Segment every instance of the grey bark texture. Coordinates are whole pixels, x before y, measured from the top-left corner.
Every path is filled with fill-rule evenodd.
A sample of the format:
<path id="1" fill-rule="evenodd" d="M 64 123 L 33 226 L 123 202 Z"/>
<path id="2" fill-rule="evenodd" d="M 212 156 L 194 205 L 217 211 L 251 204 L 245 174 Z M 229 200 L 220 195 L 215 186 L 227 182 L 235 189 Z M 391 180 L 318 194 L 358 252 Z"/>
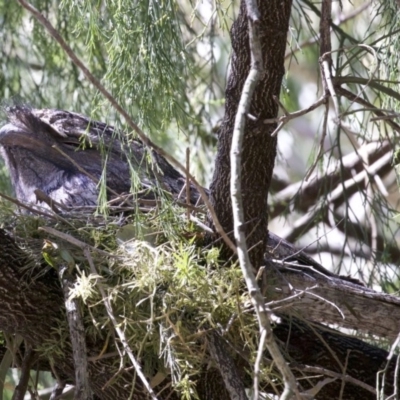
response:
<path id="1" fill-rule="evenodd" d="M 276 126 L 263 124 L 264 119 L 277 117 L 278 106 L 273 96 L 279 97 L 284 70 L 284 58 L 291 7 L 291 1 L 275 1 L 259 2 L 260 19 L 259 30 L 265 73 L 254 93 L 250 113 L 256 120 L 247 118 L 242 153 L 243 167 L 242 174 L 242 193 L 246 224 L 247 247 L 251 248 L 250 257 L 254 267 L 259 268 L 262 264 L 266 246 L 268 227 L 268 216 L 267 212 L 268 190 L 271 183 L 276 153 L 277 138 L 270 136 Z M 230 152 L 234 122 L 243 86 L 250 68 L 250 55 L 248 25 L 245 2 L 242 0 L 239 14 L 231 29 L 232 47 L 232 55 L 226 93 L 225 115 L 218 133 L 218 149 L 215 164 L 215 170 L 210 188 L 210 199 L 224 230 L 232 236 L 233 223 L 230 197 L 226 194 L 230 193 Z"/>

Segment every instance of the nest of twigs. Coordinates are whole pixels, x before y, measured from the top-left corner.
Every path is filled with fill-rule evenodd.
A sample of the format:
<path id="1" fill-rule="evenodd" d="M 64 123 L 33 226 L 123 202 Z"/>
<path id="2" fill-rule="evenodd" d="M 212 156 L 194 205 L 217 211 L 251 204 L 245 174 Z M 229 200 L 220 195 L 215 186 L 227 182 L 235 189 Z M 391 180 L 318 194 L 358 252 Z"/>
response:
<path id="1" fill-rule="evenodd" d="M 118 204 L 118 213 L 112 213 L 106 216 L 97 214 L 95 209 L 70 210 L 54 213 L 36 207 L 37 213 L 31 210 L 29 214 L 15 213 L 9 203 L 1 202 L 0 209 L 3 226 L 10 231 L 21 247 L 30 252 L 34 262 L 27 267 L 27 273 L 34 277 L 58 268 L 60 264 L 67 263 L 73 272 L 74 284 L 70 294 L 71 298 L 78 299 L 84 311 L 84 322 L 88 335 L 106 337 L 108 342 L 115 341 L 113 348 L 120 348 L 120 343 L 115 337 L 109 315 L 105 310 L 105 299 L 111 304 L 113 314 L 119 326 L 124 333 L 131 351 L 141 363 L 144 372 L 149 381 L 169 376 L 173 383 L 182 394 L 195 393 L 196 379 L 205 363 L 206 335 L 212 329 L 219 329 L 234 348 L 245 349 L 250 360 L 257 351 L 257 330 L 254 319 L 245 306 L 248 301 L 240 269 L 236 264 L 223 264 L 219 262 L 219 250 L 215 247 L 205 247 L 201 244 L 204 233 L 202 222 L 205 218 L 204 208 L 192 209 L 190 221 L 186 208 L 169 199 L 140 202 L 134 205 L 131 201 Z M 43 353 L 61 351 L 64 343 L 43 344 Z"/>

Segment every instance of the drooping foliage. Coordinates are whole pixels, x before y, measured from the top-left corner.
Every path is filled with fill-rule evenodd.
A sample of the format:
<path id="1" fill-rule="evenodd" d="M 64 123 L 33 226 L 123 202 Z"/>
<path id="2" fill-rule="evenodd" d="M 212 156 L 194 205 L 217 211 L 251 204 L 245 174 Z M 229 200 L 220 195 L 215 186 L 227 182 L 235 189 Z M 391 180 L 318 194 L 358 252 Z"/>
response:
<path id="1" fill-rule="evenodd" d="M 400 129 L 397 123 L 400 97 L 398 79 L 399 37 L 398 4 L 394 0 L 386 2 L 333 2 L 331 34 L 332 80 L 337 94 L 308 113 L 285 124 L 278 134 L 278 157 L 269 200 L 270 229 L 291 241 L 307 246 L 307 251 L 321 260 L 327 268 L 356 277 L 366 284 L 392 291 L 399 289 L 397 229 L 398 188 L 392 166 L 393 155 Z M 237 3 L 224 2 L 146 1 L 115 1 L 37 0 L 32 3 L 45 15 L 90 70 L 154 140 L 181 160 L 185 159 L 185 147 L 190 147 L 190 170 L 206 184 L 211 179 L 219 119 L 223 116 L 225 78 L 228 71 L 229 42 L 226 33 L 237 11 Z M 148 228 L 143 222 L 150 217 L 153 230 L 161 232 L 158 252 L 140 241 L 135 249 L 119 249 L 114 240 L 120 235 L 121 220 L 110 218 L 110 226 L 85 230 L 84 223 L 71 233 L 125 255 L 124 263 L 100 264 L 117 313 L 133 339 L 132 348 L 141 355 L 142 346 L 153 345 L 147 365 L 150 369 L 161 352 L 169 361 L 181 394 L 190 397 L 194 384 L 189 376 L 199 359 L 186 352 L 185 342 L 199 339 L 188 328 L 230 327 L 229 315 L 240 302 L 236 265 L 225 275 L 217 264 L 217 255 L 207 248 L 201 255 L 191 244 L 199 234 L 183 217 L 184 210 L 165 205 L 156 212 L 129 222 L 127 229 L 145 236 Z M 14 1 L 0 0 L 0 38 L 1 42 L 0 95 L 6 103 L 22 101 L 38 108 L 49 107 L 74 111 L 123 127 L 124 122 L 42 27 Z M 319 58 L 321 2 L 302 0 L 293 4 L 286 59 L 286 72 L 279 109 L 281 115 L 308 107 L 325 94 Z M 101 297 L 94 288 L 97 276 L 87 276 L 82 266 L 74 295 L 95 308 Z M 256 352 L 255 340 L 245 328 L 240 314 L 235 322 L 251 351 L 251 362 Z M 161 336 L 152 342 L 146 337 L 140 343 L 135 335 L 156 335 L 152 317 L 161 320 Z M 177 288 L 181 297 L 163 299 L 168 288 Z M 117 301 L 124 297 L 139 307 L 130 310 Z M 108 322 L 97 318 L 92 333 Z M 191 309 L 192 302 L 202 303 L 204 309 Z M 51 267 L 51 256 L 43 250 L 42 255 Z M 0 189 L 9 192 L 6 180 L 2 179 Z M 266 382 L 272 373 L 266 368 L 262 376 Z M 78 254 L 79 262 L 87 267 L 84 257 Z M 12 212 L 0 219 L 2 226 Z M 139 266 L 138 257 L 147 262 Z M 23 216 L 19 228 L 25 228 Z"/>

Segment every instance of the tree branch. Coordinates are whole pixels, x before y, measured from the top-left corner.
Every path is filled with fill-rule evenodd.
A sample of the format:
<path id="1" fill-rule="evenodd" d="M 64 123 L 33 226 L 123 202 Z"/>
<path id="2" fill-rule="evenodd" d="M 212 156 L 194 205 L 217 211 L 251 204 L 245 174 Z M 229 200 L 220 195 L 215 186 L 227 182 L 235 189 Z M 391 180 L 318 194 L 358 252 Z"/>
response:
<path id="1" fill-rule="evenodd" d="M 24 400 L 25 394 L 28 388 L 28 383 L 29 383 L 31 367 L 35 357 L 35 353 L 31 346 L 28 345 L 25 352 L 22 362 L 21 369 L 21 376 L 18 385 L 17 385 L 12 397 L 12 400 Z"/>
<path id="2" fill-rule="evenodd" d="M 77 400 L 90 400 L 94 398 L 89 384 L 87 351 L 85 333 L 79 302 L 77 298 L 70 299 L 70 291 L 74 286 L 75 282 L 70 270 L 75 268 L 74 261 L 72 258 L 70 266 L 65 262 L 61 263 L 58 268 L 58 272 L 64 296 L 65 306 L 68 323 L 73 354 L 75 373 L 75 383 L 74 398 Z M 68 257 L 64 254 L 64 258 Z"/>
<path id="3" fill-rule="evenodd" d="M 251 58 L 251 67 L 243 87 L 234 124 L 232 142 L 230 154 L 231 170 L 231 179 L 230 183 L 234 230 L 234 234 L 237 246 L 237 250 L 240 266 L 258 319 L 261 335 L 258 352 L 262 355 L 265 339 L 265 344 L 282 376 L 284 383 L 284 391 L 280 399 L 289 399 L 293 393 L 300 398 L 295 378 L 282 355 L 274 339 L 269 319 L 270 310 L 265 307 L 263 297 L 255 278 L 254 271 L 249 255 L 249 251 L 246 242 L 246 236 L 243 228 L 246 223 L 243 204 L 241 183 L 242 179 L 242 151 L 245 129 L 245 120 L 249 110 L 255 88 L 263 73 L 263 61 L 261 45 L 258 32 L 259 18 L 259 12 L 255 1 L 247 0 L 246 5 L 249 28 L 249 43 Z M 259 369 L 257 366 L 254 373 L 254 398 L 259 399 Z"/>
<path id="4" fill-rule="evenodd" d="M 229 354 L 227 347 L 222 339 L 217 332 L 213 331 L 208 336 L 208 348 L 211 356 L 214 360 L 220 372 L 225 384 L 225 386 L 229 393 L 232 400 L 246 400 L 248 399 L 242 379 L 239 375 L 236 367 L 232 359 Z"/>

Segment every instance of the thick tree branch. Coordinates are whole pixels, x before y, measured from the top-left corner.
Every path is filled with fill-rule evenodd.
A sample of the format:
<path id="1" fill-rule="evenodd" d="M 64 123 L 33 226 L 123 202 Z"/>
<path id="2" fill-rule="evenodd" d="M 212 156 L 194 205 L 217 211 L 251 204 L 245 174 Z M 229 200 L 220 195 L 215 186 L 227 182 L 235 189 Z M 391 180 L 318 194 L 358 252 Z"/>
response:
<path id="1" fill-rule="evenodd" d="M 272 206 L 270 212 L 270 217 L 274 218 L 283 213 L 286 208 L 291 205 L 297 210 L 302 211 L 306 211 L 317 202 L 321 195 L 328 190 L 330 191 L 341 183 L 342 180 L 347 180 L 352 178 L 354 171 L 357 175 L 365 169 L 364 161 L 366 157 L 371 165 L 383 157 L 393 153 L 393 145 L 389 140 L 381 142 L 372 142 L 368 143 L 351 153 L 343 157 L 341 161 L 335 159 L 331 160 L 330 165 L 324 173 L 317 172 L 312 174 L 307 182 L 300 181 L 287 186 L 272 197 Z M 381 180 L 387 172 L 391 170 L 389 162 L 387 169 L 379 170 L 379 175 Z"/>
<path id="2" fill-rule="evenodd" d="M 246 400 L 248 399 L 243 382 L 231 357 L 228 351 L 228 349 L 224 341 L 217 332 L 213 331 L 208 336 L 208 346 L 211 357 L 213 358 L 220 372 L 225 384 L 225 386 L 230 395 L 231 400 Z"/>
<path id="3" fill-rule="evenodd" d="M 255 89 L 264 72 L 262 49 L 259 34 L 260 14 L 255 1 L 247 0 L 246 7 L 249 30 L 249 44 L 251 59 L 251 67 L 244 84 L 237 110 L 233 131 L 232 142 L 230 154 L 231 170 L 231 176 L 230 187 L 233 217 L 233 227 L 240 266 L 258 318 L 261 335 L 259 347 L 259 354 L 263 353 L 264 342 L 282 376 L 284 383 L 284 391 L 280 399 L 289 399 L 294 393 L 299 400 L 300 395 L 297 389 L 297 384 L 293 374 L 287 365 L 274 339 L 269 319 L 269 311 L 264 305 L 264 300 L 256 280 L 246 241 L 246 233 L 244 229 L 246 223 L 242 193 L 242 152 L 245 135 L 245 119 L 249 111 Z M 259 366 L 257 362 L 255 369 L 254 378 L 254 398 L 259 399 Z M 242 6 L 241 11 L 245 12 Z"/>
<path id="4" fill-rule="evenodd" d="M 282 322 L 275 326 L 274 333 L 278 337 L 287 353 L 289 359 L 295 362 L 291 364 L 295 372 L 297 363 L 313 367 L 318 367 L 326 369 L 326 376 L 335 376 L 330 372 L 336 372 L 340 378 L 324 387 L 318 395 L 318 400 L 328 400 L 337 399 L 345 382 L 342 399 L 351 400 L 376 400 L 376 395 L 371 388 L 381 387 L 382 383 L 381 378 L 377 383 L 377 373 L 387 365 L 387 371 L 383 395 L 388 395 L 393 392 L 393 388 L 398 384 L 398 380 L 395 376 L 396 359 L 388 360 L 388 351 L 373 346 L 357 338 L 348 337 L 318 324 L 311 324 L 301 319 L 282 316 Z M 321 378 L 320 374 L 309 376 L 307 380 L 302 379 L 302 384 L 306 387 L 313 387 Z M 301 370 L 299 376 L 304 378 L 304 374 Z M 341 369 L 345 366 L 345 370 Z"/>

